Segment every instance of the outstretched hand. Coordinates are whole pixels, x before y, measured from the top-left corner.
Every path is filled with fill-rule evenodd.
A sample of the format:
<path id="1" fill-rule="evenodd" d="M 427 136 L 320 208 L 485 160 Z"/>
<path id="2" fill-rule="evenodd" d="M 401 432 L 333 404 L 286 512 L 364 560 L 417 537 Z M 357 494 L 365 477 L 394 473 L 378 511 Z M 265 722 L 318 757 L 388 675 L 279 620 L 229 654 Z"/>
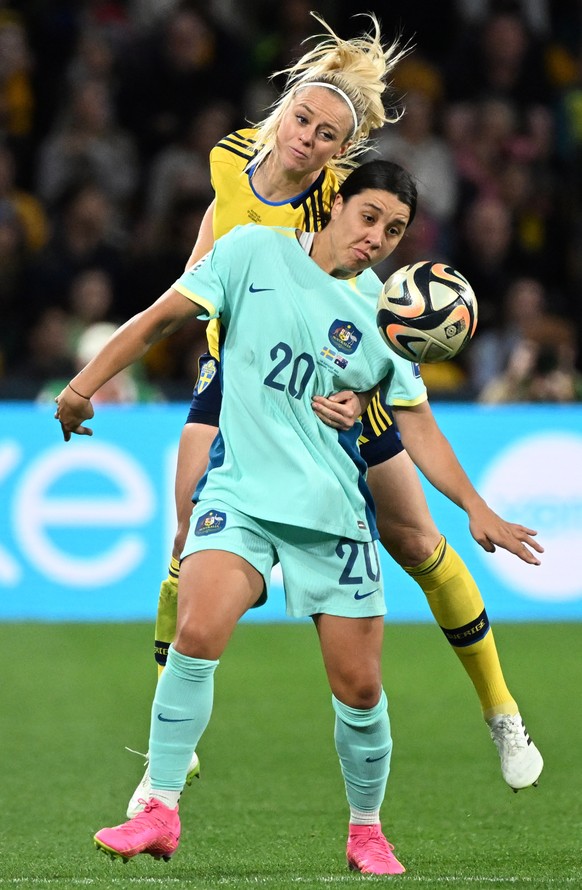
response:
<path id="1" fill-rule="evenodd" d="M 469 515 L 469 525 L 472 536 L 485 551 L 493 553 L 498 546 L 512 553 L 528 564 L 535 565 L 541 565 L 540 561 L 535 554 L 544 552 L 544 548 L 534 539 L 537 531 L 503 519 L 484 503 L 478 509 Z"/>
<path id="2" fill-rule="evenodd" d="M 358 395 L 351 391 L 341 391 L 328 397 L 316 396 L 312 397 L 312 407 L 317 416 L 330 427 L 344 431 L 352 428 L 365 409 Z"/>
<path id="3" fill-rule="evenodd" d="M 72 434 L 92 436 L 93 430 L 83 425 L 84 421 L 90 419 L 94 416 L 94 410 L 90 400 L 76 393 L 67 385 L 55 399 L 57 407 L 54 417 L 60 424 L 65 442 L 69 441 Z"/>

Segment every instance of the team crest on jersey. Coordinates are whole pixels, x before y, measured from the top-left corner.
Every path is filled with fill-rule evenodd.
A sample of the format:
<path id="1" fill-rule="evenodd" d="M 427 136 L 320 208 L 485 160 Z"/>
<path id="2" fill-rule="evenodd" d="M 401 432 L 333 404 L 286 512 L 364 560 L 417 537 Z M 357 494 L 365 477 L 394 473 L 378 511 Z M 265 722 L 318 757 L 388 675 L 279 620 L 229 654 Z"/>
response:
<path id="1" fill-rule="evenodd" d="M 341 352 L 345 354 L 352 355 L 357 348 L 361 340 L 362 334 L 352 322 L 336 319 L 332 324 L 328 332 L 328 336 L 332 344 Z"/>
<path id="2" fill-rule="evenodd" d="M 195 528 L 195 536 L 203 536 L 221 531 L 226 526 L 226 514 L 220 511 L 214 510 L 210 510 L 198 518 Z"/>
<path id="3" fill-rule="evenodd" d="M 195 388 L 195 394 L 200 394 L 206 390 L 215 377 L 218 370 L 218 366 L 215 359 L 211 358 L 204 362 L 201 366 L 198 379 Z"/>
<path id="4" fill-rule="evenodd" d="M 421 377 L 420 365 L 417 363 L 413 363 L 412 366 L 413 371 L 413 375 L 416 379 Z"/>

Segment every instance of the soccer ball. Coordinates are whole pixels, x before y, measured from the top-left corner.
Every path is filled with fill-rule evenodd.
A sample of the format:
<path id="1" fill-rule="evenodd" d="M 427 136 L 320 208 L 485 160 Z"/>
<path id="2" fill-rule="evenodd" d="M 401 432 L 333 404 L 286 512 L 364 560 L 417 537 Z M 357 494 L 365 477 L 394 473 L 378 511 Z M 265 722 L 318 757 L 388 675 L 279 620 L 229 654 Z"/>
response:
<path id="1" fill-rule="evenodd" d="M 424 363 L 437 363 L 454 357 L 465 347 L 475 332 L 477 321 L 477 303 L 475 295 L 468 281 L 458 271 L 442 263 L 425 261 L 408 265 L 394 272 L 383 286 L 377 305 L 377 325 L 384 340 L 395 353 L 413 362 Z"/>

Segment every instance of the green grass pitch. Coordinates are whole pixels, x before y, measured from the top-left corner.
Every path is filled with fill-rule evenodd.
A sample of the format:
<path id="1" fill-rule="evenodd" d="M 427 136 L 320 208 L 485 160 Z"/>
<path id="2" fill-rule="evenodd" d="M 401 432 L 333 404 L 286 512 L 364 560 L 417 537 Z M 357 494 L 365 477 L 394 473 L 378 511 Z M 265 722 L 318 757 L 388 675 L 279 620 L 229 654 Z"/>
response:
<path id="1" fill-rule="evenodd" d="M 408 873 L 394 878 L 369 878 L 349 873 L 344 862 L 347 804 L 333 745 L 333 714 L 314 629 L 308 624 L 281 626 L 241 625 L 216 674 L 215 714 L 199 748 L 203 777 L 184 793 L 182 808 L 182 846 L 169 864 L 141 856 L 125 865 L 93 850 L 92 836 L 100 827 L 123 821 L 127 801 L 143 770 L 142 761 L 124 746 L 145 750 L 155 670 L 150 654 L 152 629 L 145 625 L 23 625 L 5 625 L 0 695 L 0 888 L 33 888 L 267 888 L 271 890 L 358 886 L 388 882 L 425 888 L 582 888 L 582 710 L 580 706 L 582 624 L 499 625 L 495 631 L 509 684 L 547 764 L 538 788 L 512 794 L 500 777 L 498 759 L 468 680 L 437 627 L 387 625 L 384 674 L 395 746 L 382 823 Z"/>

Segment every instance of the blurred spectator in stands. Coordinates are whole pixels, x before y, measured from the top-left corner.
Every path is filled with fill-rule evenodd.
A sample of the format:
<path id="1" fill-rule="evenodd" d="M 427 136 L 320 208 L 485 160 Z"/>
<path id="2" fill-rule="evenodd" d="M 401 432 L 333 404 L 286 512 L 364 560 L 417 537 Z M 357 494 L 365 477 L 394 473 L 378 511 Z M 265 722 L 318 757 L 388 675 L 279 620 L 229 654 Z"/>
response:
<path id="1" fill-rule="evenodd" d="M 85 27 L 80 33 L 71 60 L 67 66 L 65 79 L 66 87 L 70 92 L 77 85 L 87 81 L 97 80 L 113 88 L 116 81 L 116 57 L 113 42 L 104 29 Z"/>
<path id="2" fill-rule="evenodd" d="M 127 0 L 127 5 L 129 12 L 130 19 L 137 29 L 143 31 L 149 29 L 154 25 L 159 24 L 160 20 L 165 19 L 181 4 L 181 0 Z"/>
<path id="3" fill-rule="evenodd" d="M 243 35 L 250 38 L 254 31 L 254 19 L 260 0 L 255 0 L 252 4 L 242 3 L 238 0 L 210 0 L 206 5 L 214 20 L 226 30 L 238 36 Z M 126 0 L 126 5 L 129 9 L 131 20 L 137 28 L 148 28 L 165 18 L 181 4 L 180 0 Z"/>
<path id="4" fill-rule="evenodd" d="M 452 263 L 470 282 L 476 294 L 479 307 L 479 328 L 481 332 L 496 325 L 502 313 L 503 297 L 509 280 L 526 271 L 515 248 L 511 215 L 505 203 L 494 197 L 478 197 L 470 204 L 460 222 L 460 237 L 453 250 Z"/>
<path id="5" fill-rule="evenodd" d="M 541 282 L 531 277 L 521 277 L 510 282 L 503 296 L 503 309 L 492 328 L 482 332 L 478 326 L 476 335 L 466 353 L 466 362 L 469 368 L 472 390 L 474 394 L 478 393 L 504 370 L 518 343 L 526 337 L 530 325 L 534 324 L 538 325 L 546 316 L 547 308 L 545 292 Z"/>
<path id="6" fill-rule="evenodd" d="M 576 341 L 572 326 L 560 318 L 548 316 L 538 322 L 527 325 L 522 337 L 515 345 L 501 374 L 491 380 L 479 394 L 479 401 L 488 404 L 527 402 L 550 402 L 565 403 L 582 401 L 582 375 L 576 370 Z"/>
<path id="7" fill-rule="evenodd" d="M 217 101 L 200 110 L 189 123 L 181 140 L 169 146 L 158 154 L 152 163 L 148 177 L 149 191 L 146 212 L 147 216 L 146 237 L 152 243 L 164 238 L 163 230 L 170 210 L 178 201 L 207 194 L 209 205 L 214 196 L 210 185 L 209 152 L 218 141 L 233 130 L 235 125 L 235 111 L 232 105 L 223 101 Z"/>
<path id="8" fill-rule="evenodd" d="M 455 4 L 458 15 L 462 17 L 464 25 L 472 26 L 482 24 L 487 18 L 491 11 L 492 6 L 500 9 L 509 8 L 518 13 L 524 20 L 531 32 L 541 36 L 547 35 L 550 27 L 550 17 L 549 0 L 515 0 L 491 3 L 491 0 L 456 0 Z"/>
<path id="9" fill-rule="evenodd" d="M 82 4 L 82 28 L 107 33 L 110 39 L 116 42 L 122 42 L 130 29 L 131 24 L 127 9 L 127 0 L 85 0 Z"/>
<path id="10" fill-rule="evenodd" d="M 488 197 L 497 197 L 499 193 L 499 170 L 511 143 L 517 136 L 517 117 L 513 106 L 505 100 L 492 98 L 475 102 L 459 102 L 448 105 L 444 113 L 444 129 L 447 143 L 452 154 L 459 182 L 460 200 L 459 210 L 463 211 L 477 196 Z"/>
<path id="11" fill-rule="evenodd" d="M 465 30 L 461 41 L 451 55 L 446 72 L 446 93 L 449 100 L 453 102 L 495 97 L 510 101 L 520 113 L 538 104 L 547 105 L 552 101 L 552 91 L 544 63 L 544 41 L 534 37 L 519 9 L 519 4 L 505 2 L 498 5 L 493 4 L 487 18 L 473 30 Z"/>
<path id="12" fill-rule="evenodd" d="M 177 141 L 199 109 L 219 99 L 236 103 L 242 95 L 246 82 L 245 53 L 236 41 L 213 23 L 200 4 L 181 3 L 143 36 L 139 35 L 127 48 L 121 60 L 120 120 L 135 136 L 142 161 L 147 163 L 161 149 Z"/>
<path id="13" fill-rule="evenodd" d="M 11 374 L 0 380 L 0 399 L 31 400 L 35 398 L 47 379 L 56 378 L 68 380 L 76 373 L 74 363 L 71 358 L 68 335 L 70 318 L 64 310 L 53 305 L 49 306 L 41 311 L 30 328 L 26 332 L 25 342 Z"/>
<path id="14" fill-rule="evenodd" d="M 70 314 L 69 333 L 69 341 L 72 355 L 76 352 L 77 345 L 81 337 L 88 328 L 98 323 L 111 321 L 114 314 L 114 295 L 111 281 L 105 270 L 98 268 L 90 268 L 81 271 L 72 279 L 68 299 L 68 310 Z"/>
<path id="15" fill-rule="evenodd" d="M 24 167 L 32 149 L 31 141 L 34 120 L 35 98 L 32 82 L 33 59 L 28 42 L 27 33 L 23 22 L 15 11 L 4 8 L 0 10 L 0 134 L 17 155 Z"/>
<path id="16" fill-rule="evenodd" d="M 161 393 L 146 380 L 141 368 L 138 364 L 122 371 L 101 387 L 92 398 L 92 401 L 104 404 L 132 404 L 140 402 L 156 402 L 161 400 Z M 91 325 L 81 334 L 75 351 L 73 375 L 88 363 L 100 350 L 115 332 L 117 327 L 114 323 L 98 322 Z M 67 384 L 71 375 L 51 379 L 42 386 L 35 398 L 40 402 L 52 402 Z"/>
<path id="17" fill-rule="evenodd" d="M 115 124 L 109 89 L 102 80 L 93 79 L 82 81 L 74 86 L 71 97 L 65 108 L 61 121 L 57 123 L 39 149 L 38 190 L 49 206 L 54 206 L 70 188 L 90 181 L 96 184 L 119 212 L 122 220 L 137 183 L 137 159 L 132 139 Z"/>
<path id="18" fill-rule="evenodd" d="M 15 179 L 15 164 L 13 152 L 8 146 L 0 143 L 0 211 L 5 215 L 12 211 L 16 216 L 22 228 L 27 248 L 33 254 L 45 246 L 48 236 L 48 221 L 43 205 L 34 194 L 17 187 Z"/>
<path id="19" fill-rule="evenodd" d="M 115 293 L 119 282 L 122 268 L 122 242 L 119 237 L 110 203 L 105 193 L 97 186 L 89 184 L 74 188 L 63 199 L 55 216 L 52 236 L 44 250 L 36 258 L 31 271 L 31 305 L 35 312 L 42 306 L 53 304 L 64 307 L 69 290 L 76 275 L 82 270 L 100 268 L 109 275 Z"/>
<path id="20" fill-rule="evenodd" d="M 513 234 L 513 261 L 518 261 L 524 272 L 527 264 L 528 274 L 542 278 L 547 284 L 552 278 L 557 286 L 564 283 L 557 281 L 556 259 L 560 258 L 557 271 L 565 269 L 564 250 L 567 222 L 558 196 L 555 159 L 552 147 L 553 119 L 548 109 L 541 106 L 531 108 L 523 118 L 521 131 L 517 127 L 518 117 L 511 103 L 498 99 L 489 99 L 476 103 L 459 103 L 449 108 L 446 118 L 446 134 L 453 151 L 460 182 L 459 219 L 463 219 L 469 207 L 481 197 L 502 202 L 511 219 Z"/>
<path id="21" fill-rule="evenodd" d="M 557 289 L 564 288 L 566 267 L 564 248 L 567 241 L 566 223 L 550 170 L 535 164 L 516 160 L 507 160 L 499 173 L 499 196 L 513 220 L 515 256 L 519 258 L 520 267 L 530 275 L 539 279 L 546 285 Z"/>
<path id="22" fill-rule="evenodd" d="M 177 197 L 169 207 L 157 241 L 153 244 L 149 243 L 139 228 L 124 252 L 123 282 L 116 306 L 126 319 L 151 304 L 183 271 L 197 237 L 201 221 L 209 203 L 207 190 L 200 195 L 188 195 L 183 198 Z"/>

